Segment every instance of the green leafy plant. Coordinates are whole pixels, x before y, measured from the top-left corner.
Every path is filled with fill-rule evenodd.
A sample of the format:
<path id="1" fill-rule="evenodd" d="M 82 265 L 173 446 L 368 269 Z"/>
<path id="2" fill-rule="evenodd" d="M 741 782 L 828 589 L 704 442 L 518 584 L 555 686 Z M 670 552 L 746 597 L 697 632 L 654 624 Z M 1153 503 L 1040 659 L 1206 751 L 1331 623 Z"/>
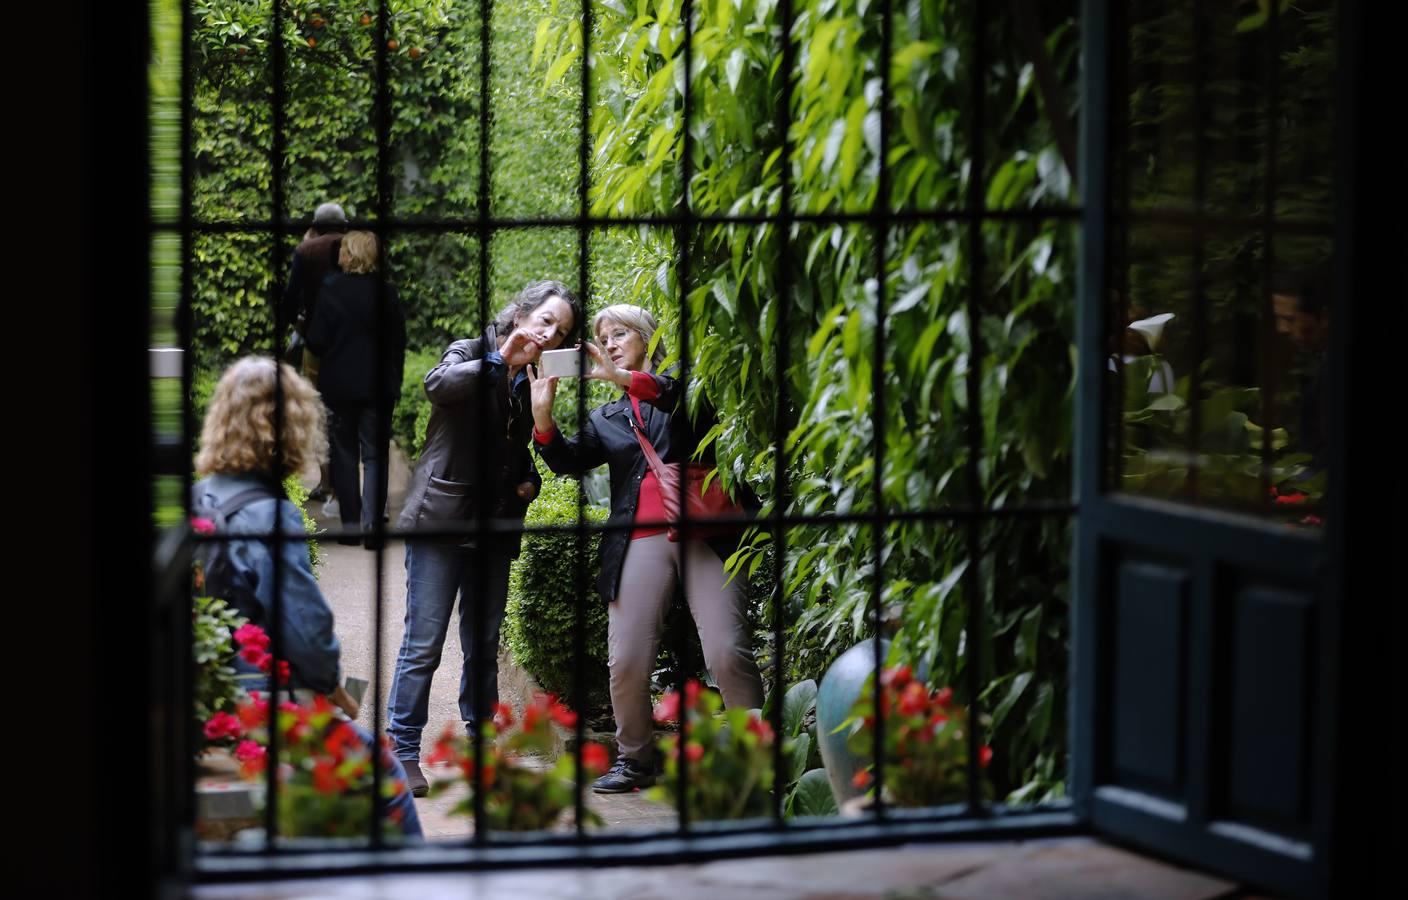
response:
<path id="1" fill-rule="evenodd" d="M 988 222 L 976 227 L 909 220 L 881 233 L 865 223 L 729 224 L 643 231 L 614 299 L 655 309 L 672 339 L 688 306 L 690 397 L 713 404 L 720 424 L 706 435 L 726 487 L 747 480 L 769 511 L 784 497 L 789 515 L 862 514 L 882 502 L 888 509 L 1002 507 L 1027 500 L 1069 499 L 1071 492 L 1076 229 L 1055 217 L 1022 223 Z M 975 34 L 969 9 L 930 0 L 895 10 L 889 71 L 884 72 L 880 11 L 866 0 L 803 0 L 786 35 L 777 4 L 763 0 L 708 0 L 694 5 L 693 71 L 684 72 L 682 6 L 673 0 L 595 5 L 592 211 L 599 215 L 679 214 L 683 201 L 684 83 L 690 86 L 691 208 L 699 214 L 777 215 L 788 170 L 791 209 L 808 213 L 869 211 L 877 205 L 915 211 L 961 209 L 978 196 L 988 209 L 1021 210 L 1076 202 L 1070 157 L 1079 45 L 1074 3 L 1043 4 L 1036 21 L 994 14 L 986 34 Z M 963 684 L 972 651 L 962 640 L 969 605 L 982 607 L 986 626 L 979 635 L 984 686 L 1010 688 L 1013 673 L 1026 674 L 995 737 L 1004 749 L 996 789 L 1059 796 L 1066 738 L 1068 522 L 1002 516 L 981 525 L 982 559 L 971 559 L 968 528 L 894 521 L 882 533 L 866 522 L 812 524 L 787 531 L 777 615 L 786 623 L 787 681 L 819 678 L 838 651 L 874 632 L 874 582 L 883 579 L 881 619 L 894 623 L 897 653 L 935 660 L 935 678 Z M 538 68 L 547 84 L 561 84 L 582 44 L 569 12 L 544 17 Z M 984 172 L 974 167 L 972 61 L 976 42 L 986 41 Z M 727 563 L 744 578 L 770 569 L 771 535 L 759 529 Z M 880 197 L 881 74 L 889 75 L 888 196 Z M 884 358 L 876 358 L 880 289 L 885 300 Z M 787 41 L 797 63 L 789 86 L 779 65 Z M 675 264 L 687 243 L 691 280 L 681 284 Z M 775 484 L 779 446 L 787 453 L 783 485 Z M 1019 40 L 1019 25 L 1041 34 L 1036 47 Z M 875 446 L 885 441 L 884 472 L 875 469 Z M 772 438 L 780 411 L 786 437 Z M 777 338 L 787 334 L 785 366 Z"/>
<path id="2" fill-rule="evenodd" d="M 201 743 L 198 753 L 213 746 L 228 745 L 229 739 L 219 727 L 208 734 L 205 725 L 221 713 L 230 714 L 246 695 L 238 683 L 232 663 L 239 651 L 233 635 L 248 622 L 235 613 L 224 600 L 205 596 L 198 596 L 193 599 L 192 614 L 192 656 L 194 665 L 193 712 L 196 720 L 201 726 Z"/>
<path id="3" fill-rule="evenodd" d="M 783 695 L 781 715 L 787 780 L 784 786 L 783 815 L 832 815 L 838 811 L 822 762 L 816 731 L 816 706 L 818 686 L 815 680 L 807 679 L 791 685 Z M 771 722 L 776 694 L 770 694 L 762 710 L 763 719 Z"/>
<path id="4" fill-rule="evenodd" d="M 371 748 L 350 723 L 340 718 L 331 702 L 319 694 L 308 705 L 282 701 L 274 714 L 280 737 L 278 812 L 280 834 L 291 837 L 365 837 L 373 813 Z M 239 709 L 235 722 L 242 738 L 235 751 L 243 776 L 252 780 L 262 778 L 267 767 L 269 704 L 267 696 L 255 691 Z M 388 839 L 401 835 L 401 810 L 388 808 L 381 826 Z M 382 800 L 390 801 L 407 790 L 404 782 L 387 778 L 382 781 Z M 383 737 L 378 744 L 383 772 L 393 765 L 388 741 Z"/>
<path id="5" fill-rule="evenodd" d="M 477 766 L 466 735 L 458 724 L 448 725 L 426 762 L 433 765 L 445 764 L 453 768 L 456 777 L 436 780 L 430 791 L 434 796 L 461 782 L 469 787 L 468 795 L 449 811 L 455 815 L 473 815 L 475 791 L 482 792 L 485 820 L 491 829 L 514 831 L 549 829 L 574 801 L 575 757 L 568 755 L 559 756 L 554 764 L 546 764 L 554 749 L 553 725 L 575 728 L 576 714 L 548 694 L 534 695 L 516 720 L 509 705 L 501 703 L 496 706 L 493 722 L 484 724 L 484 756 L 482 765 Z M 607 752 L 601 745 L 588 741 L 582 748 L 583 769 L 590 776 L 599 775 L 607 769 Z"/>
<path id="6" fill-rule="evenodd" d="M 705 689 L 697 679 L 687 680 L 683 697 L 676 691 L 668 691 L 654 709 L 654 720 L 663 724 L 679 721 L 682 713 L 686 724 L 684 735 L 666 736 L 661 742 L 665 770 L 663 782 L 649 790 L 650 798 L 678 805 L 681 792 L 680 753 L 687 759 L 689 810 L 700 819 L 733 819 L 768 815 L 773 779 L 772 751 L 774 730 L 758 711 L 734 707 L 722 712 L 722 699 L 717 693 Z"/>
<path id="7" fill-rule="evenodd" d="M 951 688 L 931 689 L 914 678 L 908 665 L 884 669 L 881 681 L 880 704 L 884 712 L 883 788 L 885 802 L 899 806 L 931 806 L 967 800 L 969 723 L 965 707 L 954 703 Z M 870 788 L 868 795 L 874 795 L 875 761 L 876 693 L 872 674 L 848 717 L 837 729 L 847 731 L 847 745 L 852 751 L 873 761 L 854 775 L 855 787 Z M 985 745 L 980 748 L 979 768 L 988 768 L 993 750 Z M 986 780 L 979 789 L 986 796 L 992 792 Z"/>
<path id="8" fill-rule="evenodd" d="M 579 549 L 575 532 L 527 532 L 522 537 L 521 552 L 511 569 L 503 638 L 514 659 L 545 690 L 560 696 L 572 696 L 579 679 L 585 682 L 588 709 L 598 709 L 607 703 L 606 610 L 594 587 L 600 566 L 600 532 L 588 532 Z M 530 505 L 525 522 L 527 527 L 576 524 L 578 509 L 577 483 L 574 479 L 546 477 L 538 498 Z M 582 598 L 586 620 L 584 643 L 587 654 L 585 664 L 578 669 L 574 656 L 577 592 L 579 585 L 584 591 Z M 589 505 L 584 509 L 585 522 L 602 523 L 608 518 L 607 510 Z"/>

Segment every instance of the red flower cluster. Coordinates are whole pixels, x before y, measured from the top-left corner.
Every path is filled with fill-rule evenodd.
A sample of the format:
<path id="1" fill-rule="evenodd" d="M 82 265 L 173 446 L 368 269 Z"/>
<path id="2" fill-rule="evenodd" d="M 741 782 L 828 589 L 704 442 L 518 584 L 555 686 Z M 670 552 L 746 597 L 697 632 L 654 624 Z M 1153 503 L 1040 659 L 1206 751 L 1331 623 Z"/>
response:
<path id="1" fill-rule="evenodd" d="M 238 738 L 243 732 L 240 719 L 226 712 L 221 711 L 215 713 L 204 725 L 204 734 L 207 739 L 213 741 L 228 738 Z"/>
<path id="2" fill-rule="evenodd" d="M 316 696 L 308 706 L 288 701 L 279 702 L 274 720 L 279 730 L 279 781 L 284 802 L 280 804 L 281 828 L 289 835 L 351 836 L 363 833 L 371 813 L 372 747 L 352 724 L 339 716 L 335 707 L 325 696 Z M 233 753 L 245 778 L 256 778 L 268 770 L 267 731 L 270 719 L 269 700 L 256 691 L 237 709 L 237 721 L 251 736 L 237 745 Z M 406 791 L 403 781 L 388 778 L 383 781 L 383 796 L 389 800 Z M 379 745 L 383 772 L 395 765 L 384 738 Z M 394 817 L 388 814 L 389 825 L 395 825 Z"/>
<path id="3" fill-rule="evenodd" d="M 775 737 L 774 727 L 754 710 L 735 707 L 725 710 L 719 693 L 706 690 L 697 679 L 686 682 L 683 692 L 667 691 L 654 708 L 654 719 L 660 723 L 673 723 L 685 716 L 684 740 L 678 735 L 667 736 L 661 743 L 665 764 L 665 782 L 651 791 L 655 797 L 679 804 L 682 790 L 689 790 L 689 805 L 694 814 L 707 819 L 729 819 L 766 814 L 772 778 L 772 753 Z M 685 788 L 679 772 L 682 761 L 691 773 Z"/>
<path id="4" fill-rule="evenodd" d="M 553 724 L 566 728 L 576 727 L 578 715 L 559 702 L 553 694 L 538 694 L 523 709 L 518 717 L 507 704 L 496 704 L 492 725 L 485 723 L 482 764 L 478 769 L 469 742 L 458 726 L 449 724 L 426 760 L 427 764 L 451 766 L 470 788 L 470 796 L 451 811 L 457 814 L 473 814 L 473 791 L 483 791 L 485 814 L 490 827 L 501 830 L 531 830 L 548 828 L 573 801 L 572 783 L 576 767 L 572 754 L 560 754 L 555 765 L 547 771 L 527 760 L 552 756 L 556 743 Z M 585 743 L 582 748 L 582 765 L 591 777 L 605 771 L 609 762 L 606 749 L 596 743 Z M 450 782 L 442 779 L 431 789 L 434 794 Z"/>
<path id="5" fill-rule="evenodd" d="M 911 667 L 902 665 L 885 669 L 881 675 L 880 703 L 885 715 L 885 777 L 888 801 L 901 805 L 930 805 L 962 799 L 966 792 L 967 766 L 967 710 L 954 703 L 953 689 L 946 687 L 933 690 L 914 678 Z M 853 727 L 848 741 L 854 751 L 867 756 L 874 752 L 875 694 L 864 690 L 847 720 Z M 875 779 L 873 763 L 853 776 L 852 785 L 861 790 L 871 787 Z M 994 755 L 989 746 L 979 748 L 978 765 L 985 769 Z"/>

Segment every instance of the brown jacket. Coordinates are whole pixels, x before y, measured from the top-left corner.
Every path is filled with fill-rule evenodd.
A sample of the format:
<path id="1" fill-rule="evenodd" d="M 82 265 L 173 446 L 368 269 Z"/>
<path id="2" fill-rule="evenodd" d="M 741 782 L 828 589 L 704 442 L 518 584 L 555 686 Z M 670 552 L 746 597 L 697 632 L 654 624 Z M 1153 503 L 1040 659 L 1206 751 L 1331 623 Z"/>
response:
<path id="1" fill-rule="evenodd" d="M 321 285 L 328 276 L 340 271 L 338 260 L 343 233 L 332 232 L 303 240 L 294 250 L 293 261 L 289 280 L 284 292 L 281 313 L 286 323 L 293 324 L 311 321 L 312 314 Z"/>

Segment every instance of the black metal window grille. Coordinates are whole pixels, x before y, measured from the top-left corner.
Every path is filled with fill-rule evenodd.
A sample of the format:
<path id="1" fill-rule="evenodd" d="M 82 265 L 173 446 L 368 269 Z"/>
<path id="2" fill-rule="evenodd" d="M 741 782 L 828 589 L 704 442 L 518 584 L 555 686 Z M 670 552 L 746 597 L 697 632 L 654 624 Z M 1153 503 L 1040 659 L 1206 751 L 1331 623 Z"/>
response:
<path id="1" fill-rule="evenodd" d="M 948 223 L 966 230 L 969 250 L 967 312 L 971 323 L 981 320 L 984 224 L 1081 220 L 1084 208 L 988 209 L 985 205 L 988 47 L 989 3 L 972 3 L 971 92 L 971 172 L 962 208 L 926 212 L 892 209 L 887 154 L 891 131 L 889 61 L 893 55 L 894 0 L 880 1 L 882 106 L 877 200 L 870 211 L 804 212 L 793 209 L 790 166 L 782 166 L 782 206 L 774 215 L 697 214 L 690 205 L 692 78 L 684 79 L 681 175 L 683 198 L 674 214 L 614 217 L 590 214 L 591 65 L 581 65 L 578 213 L 567 217 L 495 218 L 490 210 L 490 59 L 493 0 L 480 0 L 479 182 L 474 218 L 405 219 L 392 215 L 389 153 L 391 110 L 387 54 L 388 2 L 376 3 L 376 216 L 350 225 L 375 232 L 383 244 L 395 232 L 470 233 L 478 237 L 479 271 L 477 304 L 481 323 L 490 321 L 489 273 L 491 237 L 500 231 L 571 227 L 578 237 L 578 276 L 584 302 L 591 283 L 589 239 L 594 230 L 636 225 L 667 226 L 682 234 L 714 224 L 776 225 L 782 238 L 782 257 L 792 253 L 790 228 L 799 224 L 865 224 L 875 235 L 877 335 L 874 350 L 873 464 L 878 474 L 885 466 L 886 237 L 894 227 L 917 222 Z M 278 840 L 278 729 L 270 728 L 264 847 L 210 851 L 195 856 L 201 877 L 216 878 L 348 868 L 366 869 L 652 859 L 893 843 L 924 837 L 1017 836 L 1068 832 L 1077 821 L 1066 804 L 1008 811 L 980 797 L 979 734 L 969 729 L 968 801 L 945 808 L 902 811 L 880 803 L 864 821 L 800 821 L 783 819 L 780 802 L 783 773 L 781 740 L 775 746 L 772 818 L 736 824 L 695 822 L 683 791 L 678 828 L 622 841 L 619 834 L 587 832 L 583 812 L 584 771 L 577 751 L 576 832 L 518 837 L 494 833 L 484 826 L 483 792 L 476 792 L 473 837 L 462 843 L 401 848 L 387 844 L 373 815 L 364 844 L 311 848 Z M 182 4 L 181 189 L 179 222 L 153 225 L 154 232 L 180 235 L 182 267 L 178 336 L 183 348 L 192 342 L 193 237 L 208 233 L 267 235 L 275 293 L 288 261 L 286 236 L 299 230 L 288 220 L 284 190 L 287 87 L 283 30 L 271 27 L 272 216 L 269 222 L 199 221 L 192 212 L 193 12 L 187 1 Z M 838 515 L 804 515 L 788 512 L 780 497 L 764 522 L 779 551 L 774 558 L 774 610 L 781 603 L 783 557 L 789 528 L 804 525 L 868 524 L 876 534 L 874 565 L 883 574 L 884 536 L 890 524 L 913 522 L 966 529 L 971 560 L 983 555 L 981 526 L 999 517 L 1073 517 L 1075 499 L 1033 500 L 1000 508 L 952 507 L 898 511 L 886 508 L 877 474 L 873 512 Z M 575 535 L 578 551 L 575 660 L 584 661 L 585 603 L 594 602 L 583 565 L 589 533 L 651 523 L 589 524 L 581 514 L 575 526 L 513 528 L 509 531 L 564 531 Z M 782 27 L 781 65 L 787 96 L 776 111 L 785 159 L 791 159 L 790 116 L 796 62 L 792 0 L 778 0 Z M 382 684 L 383 551 L 376 552 L 373 700 L 373 734 L 383 731 Z M 981 384 L 967 380 L 969 456 L 965 474 L 973 496 L 980 496 Z M 167 755 L 184 790 L 173 791 L 177 826 L 190 829 L 194 807 L 190 753 Z M 481 537 L 506 530 L 482 515 L 467 527 L 401 534 L 378 529 L 378 536 L 413 539 Z M 781 491 L 787 482 L 785 379 L 777 377 L 775 477 Z M 982 645 L 983 604 L 974 601 L 964 624 L 970 654 Z M 689 304 L 681 303 L 679 339 L 682 381 L 689 384 Z M 978 721 L 981 661 L 970 657 L 968 667 L 969 721 Z M 789 342 L 788 304 L 782 303 L 776 337 L 780 371 L 787 367 Z M 691 278 L 690 241 L 678 240 L 676 267 L 682 296 Z M 691 71 L 695 5 L 684 0 L 684 66 Z M 583 60 L 590 60 L 594 12 L 590 0 L 582 3 Z M 776 659 L 786 653 L 784 616 L 773 615 Z M 884 577 L 875 578 L 868 617 L 878 624 Z M 1105 47 L 1086 46 L 1087 72 L 1102 70 Z M 189 404 L 183 404 L 185 447 L 192 447 L 197 429 Z M 272 623 L 279 623 L 282 596 L 276 552 Z M 1105 147 L 1088 145 L 1084 171 L 1103 163 Z M 1103 20 L 1104 4 L 1092 1 L 1084 12 L 1082 25 Z M 964 575 L 971 597 L 981 596 L 977 564 Z M 271 534 L 261 538 L 271 544 L 308 540 L 304 535 Z M 881 709 L 875 733 L 877 758 L 883 758 L 884 715 Z M 181 381 L 189 397 L 193 364 L 186 353 Z M 771 691 L 783 691 L 785 666 L 776 664 Z M 374 753 L 374 796 L 379 796 L 384 773 Z M 879 628 L 874 629 L 875 670 L 883 665 Z M 477 765 L 484 753 L 482 730 L 471 744 Z M 983 358 L 981 335 L 973 328 L 972 357 Z M 273 655 L 281 659 L 282 636 L 272 627 Z M 476 634 L 483 635 L 483 608 L 475 605 Z M 585 420 L 587 393 L 579 392 L 577 413 Z M 774 730 L 781 735 L 781 704 L 774 704 Z M 576 746 L 583 746 L 585 722 L 578 717 Z M 189 452 L 178 473 L 190 483 Z M 687 758 L 681 758 L 681 780 L 690 778 Z M 883 784 L 884 766 L 877 766 L 877 795 Z M 1103 109 L 1086 106 L 1082 114 L 1099 117 Z M 588 501 L 579 488 L 579 514 Z M 584 706 L 580 682 L 574 704 Z M 288 332 L 281 320 L 275 340 Z"/>

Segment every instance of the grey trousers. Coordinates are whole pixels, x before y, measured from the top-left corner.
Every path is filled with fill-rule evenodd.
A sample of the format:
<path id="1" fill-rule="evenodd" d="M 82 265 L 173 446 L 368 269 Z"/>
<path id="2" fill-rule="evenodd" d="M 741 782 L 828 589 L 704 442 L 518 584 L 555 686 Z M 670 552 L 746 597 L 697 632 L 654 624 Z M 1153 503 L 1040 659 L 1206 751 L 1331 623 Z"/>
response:
<path id="1" fill-rule="evenodd" d="M 759 708 L 764 700 L 762 679 L 754 657 L 744 607 L 745 599 L 740 578 L 728 583 L 721 558 L 704 542 L 673 543 L 663 534 L 632 540 L 625 556 L 618 595 L 608 608 L 608 643 L 611 698 L 620 755 L 645 763 L 653 760 L 653 722 L 649 682 L 657 655 L 669 604 L 680 578 L 682 556 L 685 577 L 684 594 L 699 634 L 706 664 L 728 707 Z"/>

